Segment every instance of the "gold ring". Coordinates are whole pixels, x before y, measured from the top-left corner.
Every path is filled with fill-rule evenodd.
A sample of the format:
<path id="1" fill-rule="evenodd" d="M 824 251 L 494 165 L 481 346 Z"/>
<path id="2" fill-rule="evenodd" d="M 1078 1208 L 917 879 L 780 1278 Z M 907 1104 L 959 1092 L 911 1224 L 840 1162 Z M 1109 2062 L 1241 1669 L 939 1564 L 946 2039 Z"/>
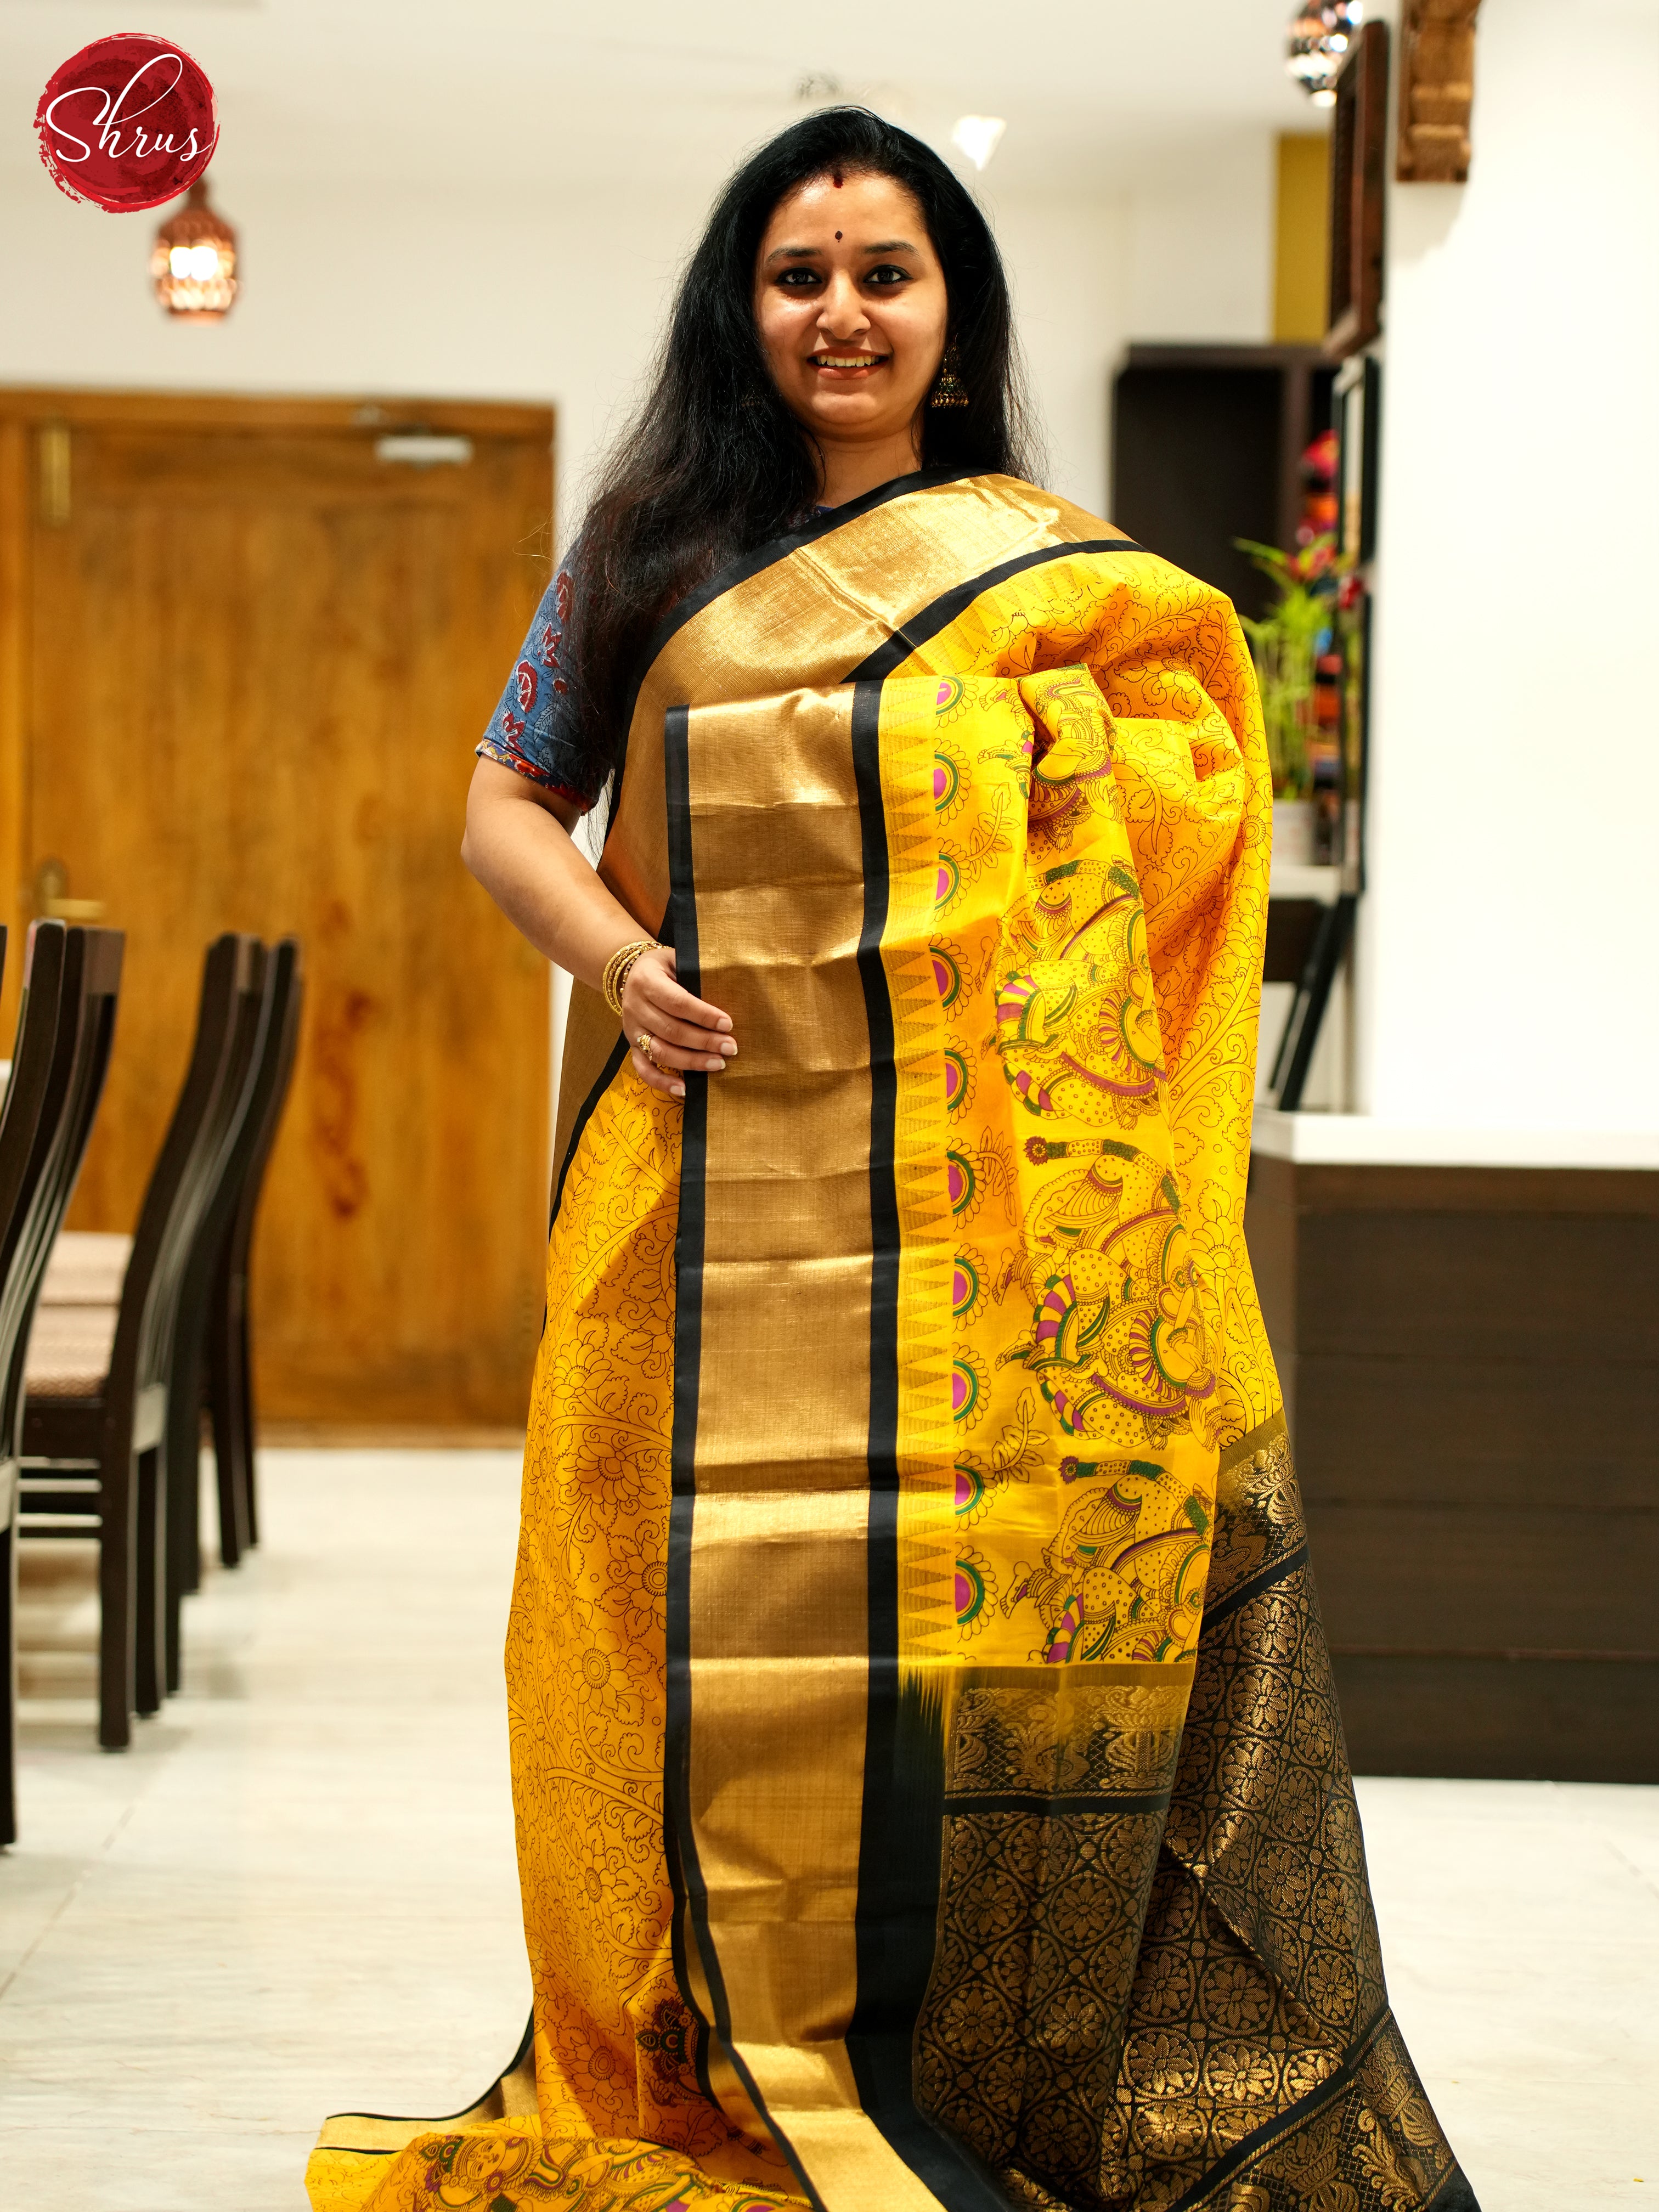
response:
<path id="1" fill-rule="evenodd" d="M 641 1030 L 635 1039 L 635 1048 L 653 1066 L 656 1065 L 654 1052 L 654 1039 L 649 1032 Z"/>

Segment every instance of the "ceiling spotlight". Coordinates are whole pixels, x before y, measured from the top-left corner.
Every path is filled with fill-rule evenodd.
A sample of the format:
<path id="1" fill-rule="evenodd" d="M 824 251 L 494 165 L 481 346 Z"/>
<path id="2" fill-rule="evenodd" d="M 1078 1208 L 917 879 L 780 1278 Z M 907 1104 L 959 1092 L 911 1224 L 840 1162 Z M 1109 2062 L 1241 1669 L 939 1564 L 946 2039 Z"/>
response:
<path id="1" fill-rule="evenodd" d="M 1334 105 L 1334 82 L 1344 63 L 1353 38 L 1363 21 L 1364 0 L 1304 0 L 1292 18 L 1287 41 L 1286 70 L 1303 87 L 1317 106 Z"/>
<path id="2" fill-rule="evenodd" d="M 957 118 L 951 133 L 951 143 L 973 163 L 976 170 L 983 171 L 993 156 L 1006 129 L 1005 118 L 987 116 L 966 115 Z"/>

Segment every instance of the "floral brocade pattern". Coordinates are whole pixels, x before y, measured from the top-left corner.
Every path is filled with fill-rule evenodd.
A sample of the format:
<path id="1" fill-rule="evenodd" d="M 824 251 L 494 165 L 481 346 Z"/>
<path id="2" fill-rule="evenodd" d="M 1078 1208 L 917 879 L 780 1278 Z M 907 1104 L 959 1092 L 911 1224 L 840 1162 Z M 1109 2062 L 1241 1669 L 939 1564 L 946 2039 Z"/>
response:
<path id="1" fill-rule="evenodd" d="M 534 1989 L 536 2078 L 542 2124 L 550 2138 L 581 2131 L 659 2144 L 789 2191 L 787 2169 L 740 2136 L 697 2085 L 695 2023 L 679 1990 L 672 1954 L 672 1893 L 664 1851 L 662 1791 L 674 1314 L 673 1248 L 678 1219 L 681 1109 L 641 1085 L 623 1067 L 599 1102 L 574 1157 L 548 1253 L 548 1325 L 538 1357 L 527 1433 L 520 1544 L 507 1646 L 513 1778 L 526 1930 Z"/>
<path id="2" fill-rule="evenodd" d="M 1218 1492 L 1217 1569 L 1183 1729 L 1103 1697 L 1060 1728 L 1004 1705 L 1004 1691 L 964 1701 L 951 1749 L 938 1955 L 918 2045 L 918 2095 L 1000 2172 L 1014 2202 L 1063 2212 L 1472 2212 L 1473 2203 L 1389 2013 L 1355 1808 L 1283 1421 L 1276 1419 L 1227 1456 Z M 1162 1778 L 1169 1808 L 1131 1809 L 1127 1794 Z"/>
<path id="3" fill-rule="evenodd" d="M 586 2138 L 546 2139 L 536 2124 L 505 2119 L 456 2134 L 437 2130 L 419 2138 L 397 2160 L 364 2207 L 364 2212 L 781 2212 L 801 2200 L 714 2182 L 683 2158 L 636 2141 Z"/>
<path id="4" fill-rule="evenodd" d="M 1033 779 L 1031 838 L 1066 839 L 1082 823 L 1091 799 L 1088 698 L 1067 712 L 1064 696 L 1082 670 L 1110 717 L 1110 752 L 1142 905 L 1179 1182 L 1191 1200 L 1185 1225 L 1221 1317 L 1220 1364 L 1228 1441 L 1269 1419 L 1281 1401 L 1243 1241 L 1267 888 L 1272 787 L 1252 663 L 1231 606 L 1216 592 L 1159 562 L 1129 559 L 1109 565 L 1065 555 L 991 586 L 899 669 L 953 678 L 994 672 L 1025 687 L 1035 676 L 1059 681 L 1054 729 L 1064 757 L 1084 759 L 1082 774 Z M 952 820 L 944 836 L 969 844 L 973 831 Z"/>
<path id="5" fill-rule="evenodd" d="M 1243 805 L 1240 744 L 1197 686 L 1182 704 L 1220 726 L 1206 784 L 1197 789 L 1188 724 L 1119 725 L 1089 669 L 1071 666 L 1011 681 L 975 676 L 911 679 L 884 699 L 883 730 L 931 751 L 937 845 L 936 933 L 928 948 L 942 1019 L 946 1192 L 952 1215 L 952 1373 L 957 1656 L 976 1665 L 1183 1662 L 1192 1656 L 1208 1566 L 1216 1450 L 1238 1422 L 1236 1395 L 1221 1375 L 1224 1320 L 1189 1224 L 1193 1193 L 1208 1194 L 1202 1152 L 1183 1154 L 1127 797 L 1156 761 L 1205 825 L 1224 884 Z"/>

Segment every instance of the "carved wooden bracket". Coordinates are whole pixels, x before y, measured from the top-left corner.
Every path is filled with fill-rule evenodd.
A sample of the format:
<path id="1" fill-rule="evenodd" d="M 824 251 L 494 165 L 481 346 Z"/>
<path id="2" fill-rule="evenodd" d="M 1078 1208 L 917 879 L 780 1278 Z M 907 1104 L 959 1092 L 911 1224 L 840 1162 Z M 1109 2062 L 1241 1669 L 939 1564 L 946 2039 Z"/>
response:
<path id="1" fill-rule="evenodd" d="M 1468 126 L 1473 97 L 1476 20 L 1480 0 L 1403 0 L 1396 177 L 1399 181 L 1466 182 L 1471 155 Z"/>

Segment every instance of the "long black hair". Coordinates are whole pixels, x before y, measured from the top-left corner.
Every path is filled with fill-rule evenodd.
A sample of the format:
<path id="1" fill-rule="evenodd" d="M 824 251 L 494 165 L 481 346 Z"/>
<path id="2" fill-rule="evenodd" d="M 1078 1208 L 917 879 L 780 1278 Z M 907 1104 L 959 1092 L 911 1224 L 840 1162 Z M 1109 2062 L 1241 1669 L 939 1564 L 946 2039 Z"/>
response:
<path id="1" fill-rule="evenodd" d="M 668 608 L 729 561 L 797 525 L 811 509 L 819 483 L 811 441 L 775 384 L 757 332 L 753 306 L 756 255 L 775 209 L 794 190 L 828 173 L 885 175 L 910 193 L 921 207 L 947 285 L 949 341 L 967 404 L 923 410 L 921 467 L 1029 477 L 1036 473 L 1004 270 L 988 225 L 964 186 L 928 145 L 864 108 L 842 106 L 816 112 L 779 134 L 743 163 L 726 183 L 683 276 L 647 398 L 600 468 L 574 561 L 574 606 L 568 657 L 592 788 L 597 793 L 621 755 L 630 681 L 650 632 Z"/>

